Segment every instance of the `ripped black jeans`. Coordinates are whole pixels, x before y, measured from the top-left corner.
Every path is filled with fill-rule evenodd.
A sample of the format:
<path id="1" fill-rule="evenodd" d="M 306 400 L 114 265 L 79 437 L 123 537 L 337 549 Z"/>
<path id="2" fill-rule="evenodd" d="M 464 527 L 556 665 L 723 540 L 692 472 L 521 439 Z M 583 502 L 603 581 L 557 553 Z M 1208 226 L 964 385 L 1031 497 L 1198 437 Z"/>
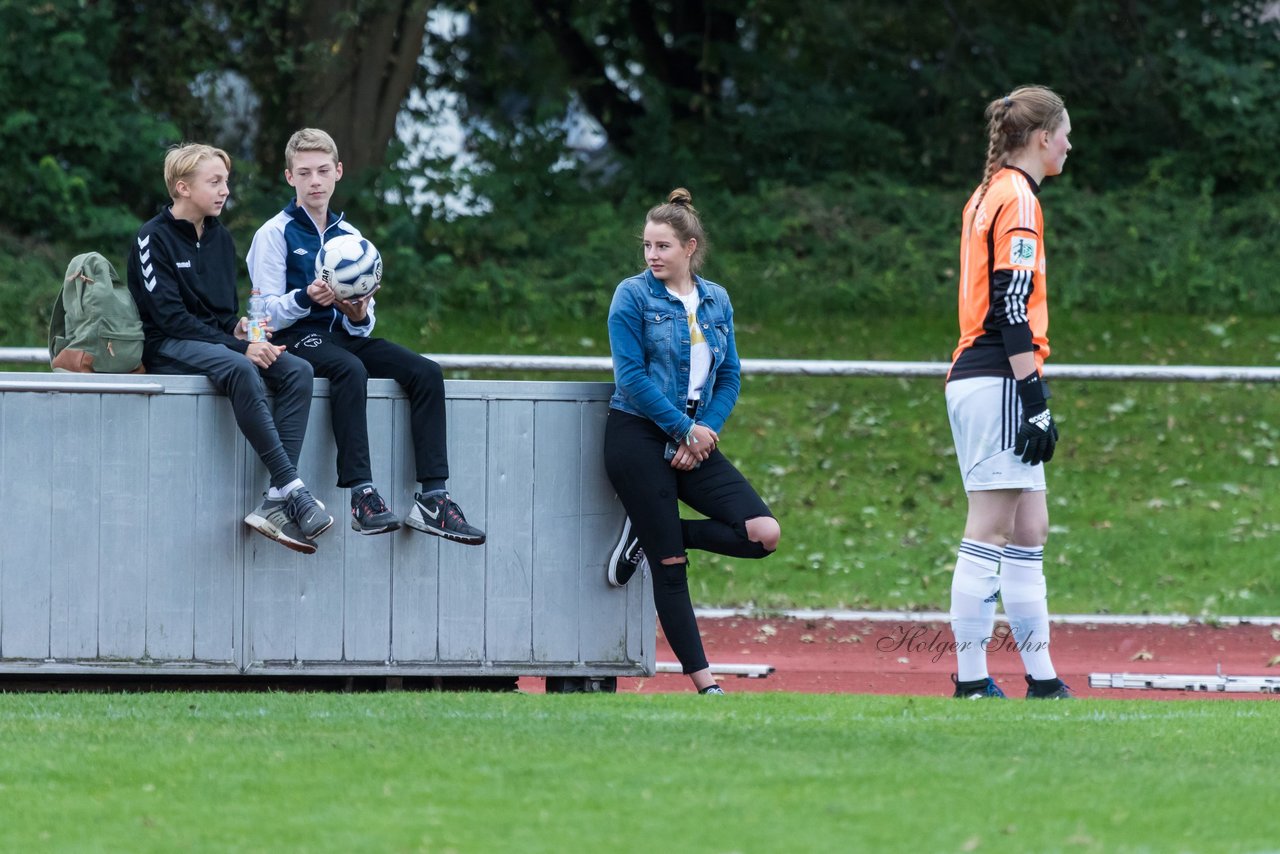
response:
<path id="1" fill-rule="evenodd" d="M 694 471 L 675 470 L 663 457 L 664 447 L 671 439 L 651 420 L 611 409 L 607 420 L 604 445 L 606 472 L 632 523 L 632 529 L 646 555 L 652 576 L 655 607 L 667 640 L 686 674 L 707 668 L 707 664 L 687 586 L 687 564 L 662 564 L 665 558 L 684 557 L 690 548 L 742 558 L 763 558 L 772 553 L 746 535 L 746 521 L 759 517 L 773 517 L 769 508 L 735 466 L 717 449 Z M 709 518 L 702 520 L 680 519 L 678 500 Z"/>

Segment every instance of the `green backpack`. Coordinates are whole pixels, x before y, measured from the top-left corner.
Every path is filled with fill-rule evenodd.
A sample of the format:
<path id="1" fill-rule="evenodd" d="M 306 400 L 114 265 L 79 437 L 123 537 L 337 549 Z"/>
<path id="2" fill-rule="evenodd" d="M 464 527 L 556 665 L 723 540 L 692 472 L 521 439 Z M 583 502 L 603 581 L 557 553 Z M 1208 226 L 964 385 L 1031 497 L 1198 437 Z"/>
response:
<path id="1" fill-rule="evenodd" d="M 54 303 L 49 330 L 49 352 L 52 367 L 56 370 L 79 372 L 122 373 L 141 372 L 144 333 L 138 309 L 129 291 L 110 262 L 98 252 L 76 255 L 67 268 L 60 296 Z"/>

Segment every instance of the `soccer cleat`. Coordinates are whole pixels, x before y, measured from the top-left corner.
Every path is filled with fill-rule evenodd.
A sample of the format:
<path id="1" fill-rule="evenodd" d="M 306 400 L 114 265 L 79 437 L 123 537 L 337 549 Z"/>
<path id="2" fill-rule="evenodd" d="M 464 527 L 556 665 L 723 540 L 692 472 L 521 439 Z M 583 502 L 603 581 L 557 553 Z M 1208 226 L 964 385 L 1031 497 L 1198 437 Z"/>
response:
<path id="1" fill-rule="evenodd" d="M 327 512 L 322 504 L 316 500 L 305 486 L 299 486 L 289 493 L 285 500 L 286 511 L 306 539 L 313 541 L 331 527 L 334 520 Z"/>
<path id="2" fill-rule="evenodd" d="M 698 690 L 698 693 L 704 695 L 725 695 L 725 693 L 719 685 L 714 684 Z"/>
<path id="3" fill-rule="evenodd" d="M 964 682 L 958 682 L 956 675 L 952 674 L 951 679 L 955 685 L 954 698 L 975 700 L 984 699 L 1003 699 L 1007 696 L 1003 692 L 990 677 L 980 680 Z"/>
<path id="4" fill-rule="evenodd" d="M 1046 680 L 1036 680 L 1029 676 L 1025 676 L 1028 687 L 1026 697 L 1028 699 L 1072 699 L 1073 696 L 1069 688 L 1061 679 L 1057 678 Z"/>
<path id="5" fill-rule="evenodd" d="M 352 494 L 352 515 L 351 528 L 362 535 L 372 535 L 393 532 L 400 528 L 400 520 L 390 511 L 385 502 L 373 486 L 369 485 Z"/>
<path id="6" fill-rule="evenodd" d="M 607 569 L 607 581 L 613 587 L 624 587 L 645 561 L 644 551 L 640 548 L 638 538 L 631 535 L 631 524 L 629 518 L 625 520 L 619 540 L 610 557 Z"/>
<path id="7" fill-rule="evenodd" d="M 306 538 L 298 526 L 289 515 L 285 499 L 270 499 L 265 497 L 263 503 L 244 518 L 245 523 L 266 537 L 302 554 L 315 554 L 316 546 Z"/>
<path id="8" fill-rule="evenodd" d="M 420 493 L 415 493 L 414 506 L 405 521 L 407 525 L 417 530 L 469 545 L 482 545 L 486 539 L 485 532 L 468 523 L 457 503 L 446 493 L 441 492 L 425 496 Z"/>

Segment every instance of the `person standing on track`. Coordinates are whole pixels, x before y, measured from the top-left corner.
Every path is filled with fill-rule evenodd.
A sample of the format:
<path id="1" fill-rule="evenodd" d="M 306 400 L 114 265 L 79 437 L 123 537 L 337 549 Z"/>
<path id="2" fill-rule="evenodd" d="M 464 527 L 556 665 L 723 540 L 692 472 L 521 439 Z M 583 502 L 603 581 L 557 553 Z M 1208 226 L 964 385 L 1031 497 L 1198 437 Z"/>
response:
<path id="1" fill-rule="evenodd" d="M 679 187 L 647 214 L 642 236 L 646 270 L 619 283 L 609 311 L 608 328 L 616 385 L 610 404 L 604 443 L 605 470 L 629 516 L 608 566 L 608 583 L 620 588 L 646 563 L 652 574 L 655 605 L 667 641 L 696 688 L 703 694 L 723 694 L 709 669 L 687 586 L 687 548 L 746 558 L 765 558 L 779 546 L 780 526 L 751 484 L 718 449 L 720 434 L 738 399 L 740 379 L 731 305 L 726 289 L 697 275 L 706 251 L 705 233 L 688 191 Z M 702 520 L 681 520 L 678 500 L 709 518 Z"/>
<path id="2" fill-rule="evenodd" d="M 968 503 L 968 515 L 953 574 L 950 619 L 957 649 L 956 698 L 1001 698 L 1005 695 L 988 674 L 986 647 L 992 636 L 997 599 L 1001 599 L 1027 673 L 1027 698 L 1070 698 L 1069 688 L 1058 678 L 1049 654 L 1049 626 L 1043 551 L 1049 529 L 1044 465 L 1052 459 L 1059 434 L 1049 407 L 1050 392 L 1041 375 L 1045 358 L 1049 355 L 1044 226 L 1038 194 L 1044 178 L 1061 174 L 1070 149 L 1071 122 L 1061 98 L 1047 87 L 1025 85 L 987 105 L 988 149 L 983 179 L 964 207 L 959 288 L 960 337 L 946 382 L 946 404 Z"/>

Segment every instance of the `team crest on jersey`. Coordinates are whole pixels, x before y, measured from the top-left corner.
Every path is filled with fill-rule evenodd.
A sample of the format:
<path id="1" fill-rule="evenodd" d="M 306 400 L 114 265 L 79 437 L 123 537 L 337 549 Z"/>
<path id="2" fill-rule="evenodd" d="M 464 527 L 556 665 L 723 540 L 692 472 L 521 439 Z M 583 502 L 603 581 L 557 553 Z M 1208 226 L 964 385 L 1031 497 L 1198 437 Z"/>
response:
<path id="1" fill-rule="evenodd" d="M 1036 266 L 1037 240 L 1020 237 L 1013 237 L 1010 246 L 1010 257 L 1009 262 L 1011 266 L 1032 268 Z"/>

